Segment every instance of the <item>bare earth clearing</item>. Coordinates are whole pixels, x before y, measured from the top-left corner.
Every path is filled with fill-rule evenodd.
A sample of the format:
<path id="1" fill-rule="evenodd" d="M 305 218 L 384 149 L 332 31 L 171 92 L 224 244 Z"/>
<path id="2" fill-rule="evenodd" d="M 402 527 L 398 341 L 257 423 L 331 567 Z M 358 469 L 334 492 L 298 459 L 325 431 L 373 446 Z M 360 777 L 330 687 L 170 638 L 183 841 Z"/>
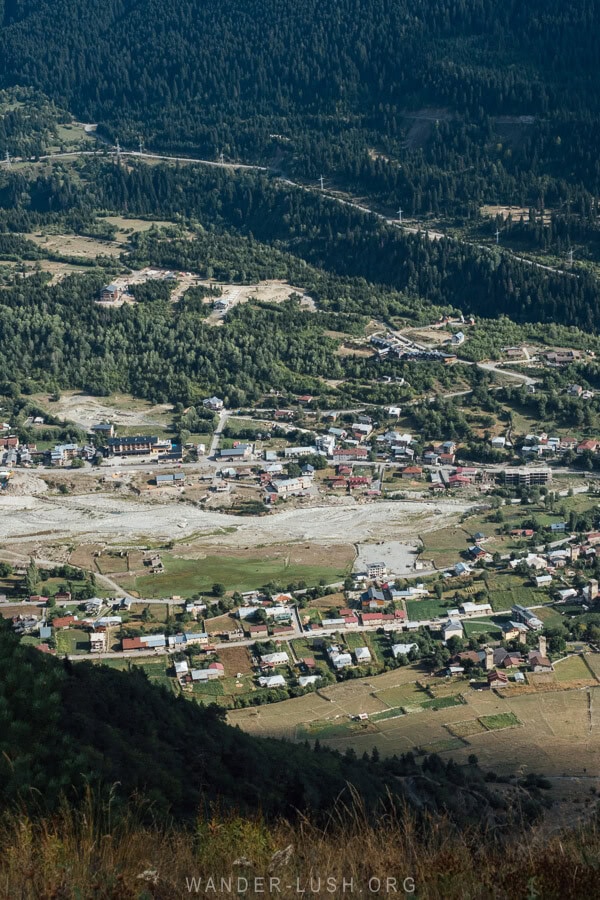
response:
<path id="1" fill-rule="evenodd" d="M 118 425 L 133 427 L 164 427 L 168 422 L 173 408 L 168 405 L 157 405 L 146 401 L 135 399 L 128 395 L 115 395 L 106 400 L 79 392 L 65 392 L 57 402 L 50 402 L 45 394 L 31 397 L 36 403 L 54 415 L 70 421 L 83 428 L 89 429 L 93 424 L 108 421 Z"/>

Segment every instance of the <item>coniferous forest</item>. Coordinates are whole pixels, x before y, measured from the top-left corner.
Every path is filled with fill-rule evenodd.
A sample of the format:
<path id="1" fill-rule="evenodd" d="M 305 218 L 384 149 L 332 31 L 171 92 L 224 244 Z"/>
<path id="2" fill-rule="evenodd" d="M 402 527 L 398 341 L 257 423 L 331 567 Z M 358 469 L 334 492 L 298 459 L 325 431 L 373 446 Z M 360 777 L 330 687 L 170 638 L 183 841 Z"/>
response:
<path id="1" fill-rule="evenodd" d="M 469 217 L 482 200 L 574 209 L 588 216 L 600 191 L 600 167 L 596 150 L 600 129 L 597 85 L 599 10 L 594 2 L 467 0 L 458 4 L 442 0 L 329 0 L 292 4 L 274 0 L 220 2 L 188 0 L 173 4 L 160 0 L 3 0 L 0 4 L 0 86 L 20 84 L 40 90 L 85 121 L 98 122 L 104 135 L 136 147 L 140 136 L 147 147 L 215 158 L 221 152 L 229 159 L 259 160 L 313 180 L 322 174 L 404 207 L 407 215 L 447 212 Z"/>

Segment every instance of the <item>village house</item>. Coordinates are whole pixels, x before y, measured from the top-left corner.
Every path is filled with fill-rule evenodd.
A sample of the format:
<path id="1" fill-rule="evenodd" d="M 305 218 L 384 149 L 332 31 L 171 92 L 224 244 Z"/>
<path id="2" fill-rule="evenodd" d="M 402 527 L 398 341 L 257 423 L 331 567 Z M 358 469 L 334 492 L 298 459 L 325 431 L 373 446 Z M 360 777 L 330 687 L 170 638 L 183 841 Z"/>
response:
<path id="1" fill-rule="evenodd" d="M 231 448 L 223 448 L 219 450 L 219 458 L 225 460 L 247 460 L 251 458 L 253 453 L 254 448 L 253 444 L 239 443 Z"/>
<path id="2" fill-rule="evenodd" d="M 286 682 L 283 676 L 279 674 L 275 675 L 269 676 L 262 676 L 258 678 L 258 682 L 260 686 L 266 688 L 270 689 L 284 687 L 286 686 Z"/>
<path id="3" fill-rule="evenodd" d="M 488 673 L 487 679 L 488 687 L 492 689 L 502 688 L 509 684 L 509 680 L 508 676 L 504 672 L 500 672 L 495 670 Z"/>
<path id="4" fill-rule="evenodd" d="M 537 631 L 541 630 L 543 627 L 543 622 L 530 610 L 519 604 L 514 604 L 511 610 L 511 614 L 517 621 L 525 624 L 530 630 Z"/>
<path id="5" fill-rule="evenodd" d="M 192 682 L 204 682 L 218 679 L 224 677 L 225 673 L 224 667 L 222 663 L 216 661 L 210 663 L 206 669 L 196 669 L 191 671 L 191 676 Z"/>
<path id="6" fill-rule="evenodd" d="M 548 657 L 542 654 L 540 650 L 531 650 L 528 655 L 528 660 L 531 671 L 535 673 L 552 672 L 553 668 L 552 664 Z"/>
<path id="7" fill-rule="evenodd" d="M 442 639 L 445 643 L 452 637 L 463 637 L 463 628 L 460 620 L 454 619 L 448 619 L 442 626 Z"/>
<path id="8" fill-rule="evenodd" d="M 333 453 L 333 462 L 335 465 L 347 463 L 353 461 L 368 460 L 369 454 L 368 448 L 356 446 L 358 447 L 340 448 L 336 447 Z"/>
<path id="9" fill-rule="evenodd" d="M 101 653 L 105 651 L 106 645 L 106 637 L 105 633 L 99 633 L 91 632 L 89 635 L 89 648 L 91 653 Z"/>
<path id="10" fill-rule="evenodd" d="M 189 671 L 189 667 L 187 661 L 174 661 L 174 668 L 175 676 L 181 681 L 187 676 Z"/>
<path id="11" fill-rule="evenodd" d="M 592 453 L 596 453 L 600 444 L 599 440 L 593 439 L 585 439 L 578 444 L 576 450 L 577 454 L 582 454 L 586 452 Z"/>
<path id="12" fill-rule="evenodd" d="M 526 625 L 519 622 L 509 621 L 502 624 L 501 628 L 503 639 L 507 641 L 516 640 L 524 641 L 528 630 Z"/>
<path id="13" fill-rule="evenodd" d="M 357 664 L 361 665 L 370 662 L 372 658 L 369 648 L 366 646 L 362 646 L 364 647 L 359 647 L 354 650 L 354 654 L 356 659 Z"/>
<path id="14" fill-rule="evenodd" d="M 273 668 L 277 666 L 289 664 L 289 657 L 287 652 L 283 651 L 273 653 L 264 655 L 260 657 L 260 668 Z"/>
<path id="15" fill-rule="evenodd" d="M 91 433 L 104 437 L 112 438 L 115 434 L 115 426 L 111 423 L 99 423 L 91 426 Z"/>
<path id="16" fill-rule="evenodd" d="M 488 603 L 481 603 L 479 604 L 471 602 L 464 602 L 459 607 L 462 614 L 467 617 L 480 616 L 487 616 L 492 614 L 493 612 L 492 606 Z"/>
<path id="17" fill-rule="evenodd" d="M 123 638 L 121 642 L 123 651 L 144 650 L 152 649 L 156 651 L 166 649 L 167 641 L 165 634 L 150 634 L 148 635 L 142 635 L 138 637 L 130 638 Z"/>
<path id="18" fill-rule="evenodd" d="M 66 630 L 73 625 L 78 621 L 77 617 L 72 615 L 66 615 L 68 616 L 53 618 L 52 625 L 55 630 Z"/>
<path id="19" fill-rule="evenodd" d="M 401 656 L 407 656 L 413 649 L 418 651 L 418 645 L 415 643 L 401 643 L 392 645 L 392 653 L 395 659 L 399 658 Z"/>
<path id="20" fill-rule="evenodd" d="M 118 285 L 111 283 L 101 289 L 99 297 L 100 301 L 105 302 L 116 302 L 122 297 L 122 290 Z"/>
<path id="21" fill-rule="evenodd" d="M 203 400 L 203 405 L 204 407 L 213 411 L 219 411 L 223 410 L 224 406 L 223 400 L 215 396 L 211 397 Z"/>
<path id="22" fill-rule="evenodd" d="M 339 670 L 354 665 L 350 653 L 342 652 L 337 645 L 333 645 L 328 647 L 326 652 L 333 666 L 337 670 Z"/>
<path id="23" fill-rule="evenodd" d="M 305 675 L 303 676 L 299 676 L 298 681 L 299 686 L 303 688 L 317 683 L 321 679 L 321 675 Z"/>

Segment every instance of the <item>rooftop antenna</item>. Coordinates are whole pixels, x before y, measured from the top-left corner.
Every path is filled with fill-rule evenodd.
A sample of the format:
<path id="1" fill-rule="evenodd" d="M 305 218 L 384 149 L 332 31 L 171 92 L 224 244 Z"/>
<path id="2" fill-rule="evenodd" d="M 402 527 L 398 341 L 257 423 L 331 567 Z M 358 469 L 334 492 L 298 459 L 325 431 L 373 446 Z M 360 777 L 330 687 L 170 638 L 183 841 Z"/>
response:
<path id="1" fill-rule="evenodd" d="M 498 228 L 495 233 L 496 241 L 497 246 L 499 243 L 499 237 L 501 232 Z"/>
<path id="2" fill-rule="evenodd" d="M 402 209 L 403 208 L 399 207 L 398 212 L 398 219 L 399 223 L 402 223 Z"/>
<path id="3" fill-rule="evenodd" d="M 320 185 L 322 192 L 324 188 L 324 179 L 322 174 L 320 177 Z"/>
<path id="4" fill-rule="evenodd" d="M 12 164 L 10 156 L 8 149 L 6 151 L 5 159 L 6 167 L 8 168 L 12 168 Z"/>

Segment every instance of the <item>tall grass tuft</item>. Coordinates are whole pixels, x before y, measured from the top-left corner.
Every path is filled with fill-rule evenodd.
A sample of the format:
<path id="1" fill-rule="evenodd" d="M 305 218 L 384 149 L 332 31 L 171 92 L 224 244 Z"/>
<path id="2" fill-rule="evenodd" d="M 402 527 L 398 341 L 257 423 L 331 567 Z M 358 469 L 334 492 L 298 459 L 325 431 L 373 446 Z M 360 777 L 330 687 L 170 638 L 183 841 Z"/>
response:
<path id="1" fill-rule="evenodd" d="M 417 818 L 407 807 L 396 805 L 374 822 L 355 795 L 351 805 L 337 804 L 325 826 L 317 826 L 307 815 L 293 825 L 284 820 L 269 825 L 259 816 L 251 818 L 215 811 L 192 828 L 148 824 L 148 810 L 132 804 L 128 812 L 114 816 L 110 802 L 98 803 L 91 792 L 77 809 L 64 802 L 56 815 L 34 820 L 22 811 L 7 812 L 0 821 L 0 897 L 4 900 L 164 900 L 194 896 L 263 898 L 413 896 L 423 900 L 467 900 L 471 898 L 567 900 L 597 896 L 600 882 L 600 831 L 596 822 L 543 839 L 536 831 L 499 836 L 491 829 L 459 830 L 443 817 Z"/>

